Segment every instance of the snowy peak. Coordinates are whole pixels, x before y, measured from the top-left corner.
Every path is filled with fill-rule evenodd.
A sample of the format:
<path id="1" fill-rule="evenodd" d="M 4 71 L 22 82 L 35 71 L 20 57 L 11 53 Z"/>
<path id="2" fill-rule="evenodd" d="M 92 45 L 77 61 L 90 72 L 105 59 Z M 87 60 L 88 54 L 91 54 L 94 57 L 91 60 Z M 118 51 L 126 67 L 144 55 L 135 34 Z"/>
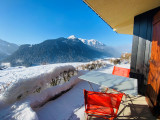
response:
<path id="1" fill-rule="evenodd" d="M 90 39 L 89 41 L 88 39 L 88 45 L 95 46 L 103 46 L 105 45 L 100 42 L 94 39 Z"/>
<path id="2" fill-rule="evenodd" d="M 79 40 L 83 42 L 83 43 L 88 45 L 88 41 L 86 39 L 78 38 Z"/>
<path id="3" fill-rule="evenodd" d="M 104 45 L 105 47 L 106 45 L 94 39 L 86 40 L 87 39 L 77 38 L 80 40 L 85 44 L 86 44 L 93 47 L 103 49 Z"/>
<path id="4" fill-rule="evenodd" d="M 81 38 L 77 38 L 73 35 L 72 35 L 67 38 L 70 39 L 71 39 L 75 41 L 75 40 L 79 40 L 83 43 L 92 47 L 96 48 L 98 50 L 108 53 L 113 56 L 115 57 L 119 57 L 120 55 L 120 53 L 114 48 L 107 46 L 104 44 L 94 39 L 89 39 L 89 40 Z"/>
<path id="5" fill-rule="evenodd" d="M 77 38 L 73 35 L 72 35 L 67 38 L 69 39 L 75 39 Z"/>
<path id="6" fill-rule="evenodd" d="M 94 39 L 89 39 L 89 40 L 81 38 L 77 38 L 73 35 L 70 36 L 66 39 L 73 39 L 73 40 L 77 39 L 83 42 L 83 43 L 93 47 L 103 49 L 103 47 L 106 45 Z"/>

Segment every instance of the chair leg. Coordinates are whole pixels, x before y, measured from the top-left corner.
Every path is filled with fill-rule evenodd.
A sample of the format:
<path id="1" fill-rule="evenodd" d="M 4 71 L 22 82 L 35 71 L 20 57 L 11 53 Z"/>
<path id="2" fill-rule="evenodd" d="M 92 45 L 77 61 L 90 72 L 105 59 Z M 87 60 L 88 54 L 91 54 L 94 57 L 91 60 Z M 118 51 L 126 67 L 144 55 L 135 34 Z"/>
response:
<path id="1" fill-rule="evenodd" d="M 87 120 L 88 120 L 88 113 L 87 115 Z"/>
<path id="2" fill-rule="evenodd" d="M 84 113 L 85 119 L 86 120 L 88 120 L 88 114 Z"/>
<path id="3" fill-rule="evenodd" d="M 105 94 L 106 92 L 107 94 L 107 92 L 109 88 L 106 88 Z"/>

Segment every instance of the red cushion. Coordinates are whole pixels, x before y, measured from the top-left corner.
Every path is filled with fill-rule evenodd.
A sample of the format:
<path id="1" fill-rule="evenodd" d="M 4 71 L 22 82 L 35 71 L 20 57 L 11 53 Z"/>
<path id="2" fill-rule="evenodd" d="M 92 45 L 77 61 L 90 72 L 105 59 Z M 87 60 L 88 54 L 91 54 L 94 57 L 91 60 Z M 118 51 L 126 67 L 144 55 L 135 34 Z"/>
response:
<path id="1" fill-rule="evenodd" d="M 95 115 L 106 116 L 106 114 L 109 118 L 109 116 L 112 117 L 110 116 L 115 116 L 114 113 L 114 112 L 113 108 L 109 107 L 100 106 L 96 105 L 87 105 L 86 111 L 85 112 L 89 114 Z"/>
<path id="2" fill-rule="evenodd" d="M 129 77 L 130 73 L 130 69 L 118 67 L 116 66 L 114 66 L 112 74 L 115 75 L 126 77 Z"/>

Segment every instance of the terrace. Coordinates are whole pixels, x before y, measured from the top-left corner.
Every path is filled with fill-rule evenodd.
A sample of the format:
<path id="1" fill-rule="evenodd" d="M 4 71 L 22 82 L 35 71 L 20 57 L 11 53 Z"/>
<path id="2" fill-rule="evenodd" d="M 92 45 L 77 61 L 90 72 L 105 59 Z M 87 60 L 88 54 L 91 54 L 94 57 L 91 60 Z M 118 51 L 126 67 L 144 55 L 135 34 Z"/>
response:
<path id="1" fill-rule="evenodd" d="M 77 84 L 70 90 L 58 98 L 54 100 L 49 102 L 41 108 L 37 109 L 36 112 L 38 116 L 39 119 L 47 119 L 50 120 L 50 118 L 60 119 L 63 119 L 64 117 L 70 120 L 85 120 L 86 118 L 86 116 L 84 112 L 85 111 L 84 104 L 83 89 L 90 90 L 91 90 L 90 86 L 87 81 L 81 80 L 79 80 L 81 81 Z M 122 120 L 125 119 L 137 119 L 141 120 L 143 119 L 152 120 L 156 120 L 156 117 L 153 116 L 151 112 L 145 99 L 145 96 L 139 95 L 136 96 L 130 95 L 126 98 L 128 99 L 126 101 L 124 96 L 122 100 L 126 102 L 121 103 L 118 113 L 118 115 L 116 119 Z M 113 65 L 114 64 L 108 64 L 106 67 L 96 70 L 98 72 L 103 72 L 111 74 L 112 73 Z M 106 88 L 93 83 L 91 83 L 94 90 L 97 91 L 101 90 L 102 91 Z M 120 64 L 116 66 L 128 68 L 131 67 L 127 64 Z M 92 117 L 88 118 L 91 120 L 103 120 L 103 119 Z M 115 92 L 111 89 L 109 89 L 108 92 Z M 63 115 L 60 115 L 59 117 L 59 113 L 63 113 Z M 47 114 L 48 117 L 46 118 L 46 115 L 43 114 Z M 53 109 L 56 108 L 58 109 Z"/>
<path id="2" fill-rule="evenodd" d="M 7 105 L 8 107 L 1 110 L 0 115 L 0 119 L 13 119 L 11 118 L 17 119 L 21 118 L 25 119 L 54 120 L 52 119 L 62 120 L 65 118 L 71 120 L 85 120 L 84 107 L 84 98 L 83 89 L 91 90 L 90 86 L 87 81 L 82 80 L 77 78 L 80 76 L 90 72 L 86 69 L 90 69 L 89 64 L 86 64 L 87 67 L 84 68 L 85 64 L 78 63 L 70 64 L 71 65 L 62 64 L 38 66 L 39 67 L 32 67 L 28 69 L 26 68 L 19 68 L 8 71 L 10 75 L 11 74 L 9 78 L 13 78 L 12 71 L 20 71 L 15 73 L 17 77 L 16 81 L 8 90 L 4 90 L 4 94 L 0 98 L 1 99 L 0 108 L 3 108 L 3 105 Z M 140 95 L 136 96 L 129 95 L 126 101 L 120 105 L 117 119 L 156 119 L 151 113 L 147 104 L 144 96 Z M 100 62 L 95 62 L 94 65 L 97 65 L 98 68 L 91 71 L 106 73 L 112 74 L 114 64 L 109 62 L 105 60 Z M 102 91 L 106 88 L 93 83 L 91 83 L 94 90 L 97 91 Z M 130 65 L 125 63 L 115 65 L 121 67 L 130 68 Z M 79 66 L 80 68 L 78 74 L 72 71 L 75 71 L 74 67 L 78 67 Z M 35 71 L 39 71 L 37 70 L 42 69 L 41 73 L 35 72 L 38 74 L 31 74 Z M 9 74 L 4 70 L 1 75 L 5 78 L 5 74 Z M 28 77 L 22 80 L 21 77 L 27 73 Z M 59 82 L 53 84 L 53 79 Z M 66 73 L 70 76 L 68 79 L 66 77 Z M 68 80 L 64 83 L 65 77 Z M 112 92 L 112 89 L 109 89 L 108 92 Z M 89 119 L 98 119 L 92 117 Z M 80 69 L 85 69 L 81 71 Z M 91 62 L 90 65 L 93 65 Z M 125 98 L 122 99 L 125 100 Z M 3 73 L 4 72 L 4 76 Z"/>
<path id="3" fill-rule="evenodd" d="M 160 100 L 160 89 L 159 66 L 160 62 L 159 55 L 159 41 L 160 36 L 159 32 L 160 10 L 160 0 L 155 0 L 153 3 L 153 0 L 134 0 L 130 1 L 126 0 L 122 1 L 114 0 L 111 1 L 107 0 L 84 0 L 85 3 L 92 9 L 108 24 L 118 33 L 129 34 L 133 35 L 133 41 L 131 61 L 131 65 L 127 66 L 127 68 L 131 68 L 130 77 L 138 80 L 138 89 L 139 95 L 135 96 L 129 95 L 126 101 L 121 104 L 119 110 L 117 119 L 146 119 L 153 120 L 159 118 Z M 84 106 L 83 89 L 90 89 L 88 82 L 78 79 L 78 77 L 84 74 L 89 71 L 82 71 L 77 75 L 73 76 L 75 68 L 71 66 L 63 66 L 59 67 L 59 65 L 55 66 L 48 65 L 48 66 L 27 69 L 23 68 L 23 72 L 26 70 L 24 76 L 25 80 L 12 87 L 8 93 L 7 91 L 4 98 L 1 97 L 0 107 L 3 107 L 4 103 L 10 104 L 9 108 L 3 109 L 0 115 L 0 119 L 9 119 L 13 118 L 18 119 L 22 117 L 29 119 L 45 119 L 50 120 L 56 119 L 60 120 L 65 118 L 74 120 L 78 119 L 85 120 L 84 110 Z M 59 77 L 65 77 L 69 72 L 71 75 L 69 79 L 64 80 L 63 84 L 58 85 L 52 79 L 59 81 Z M 102 69 L 96 70 L 107 73 L 112 73 L 113 68 L 113 64 Z M 25 75 L 39 69 L 43 69 L 42 73 L 36 72 L 39 74 L 33 75 L 31 74 L 32 79 Z M 92 83 L 93 88 L 98 91 L 101 86 Z M 26 100 L 23 99 L 22 92 L 25 94 Z M 50 88 L 46 89 L 46 84 L 47 82 L 51 84 L 47 84 Z M 45 90 L 40 92 L 39 86 Z M 32 94 L 34 89 L 37 94 Z M 121 67 L 125 67 L 125 64 L 121 64 Z M 18 76 L 22 75 L 22 73 L 16 74 Z M 55 100 L 54 98 L 58 93 L 58 96 Z M 19 82 L 21 78 L 16 78 Z M 109 89 L 109 92 L 112 92 L 112 89 Z M 9 103 L 16 103 L 17 103 L 12 105 Z M 98 118 L 90 118 L 95 120 Z M 9 110 L 9 113 L 5 112 Z M 30 82 L 27 81 L 28 78 Z"/>
<path id="4" fill-rule="evenodd" d="M 159 25 L 160 17 L 160 0 L 154 0 L 156 1 L 149 0 L 145 1 L 145 0 L 138 0 L 129 1 L 125 0 L 121 1 L 115 0 L 110 1 L 108 0 L 84 0 L 84 1 L 94 12 L 116 32 L 122 34 L 128 34 L 133 35 L 132 54 L 131 59 L 131 63 L 130 70 L 131 68 L 130 77 L 132 78 L 136 78 L 138 81 L 138 93 L 142 95 L 142 97 L 137 97 L 135 100 L 133 97 L 132 101 L 135 105 L 133 105 L 134 107 L 130 109 L 131 111 L 127 113 L 126 111 L 124 116 L 130 113 L 136 118 L 142 117 L 146 114 L 135 114 L 137 113 L 141 113 L 141 109 L 146 106 L 148 105 L 152 112 L 152 114 L 156 115 L 156 117 L 160 116 L 160 111 L 159 113 L 160 107 L 159 101 L 160 99 L 160 88 L 159 81 L 160 83 L 159 70 L 159 66 L 160 62 L 159 55 L 160 46 L 159 48 L 160 34 L 159 35 L 160 28 L 160 23 Z M 136 103 L 136 99 L 142 101 L 136 105 Z M 139 109 L 140 111 L 136 111 L 136 109 Z M 136 113 L 132 112 L 135 111 Z"/>

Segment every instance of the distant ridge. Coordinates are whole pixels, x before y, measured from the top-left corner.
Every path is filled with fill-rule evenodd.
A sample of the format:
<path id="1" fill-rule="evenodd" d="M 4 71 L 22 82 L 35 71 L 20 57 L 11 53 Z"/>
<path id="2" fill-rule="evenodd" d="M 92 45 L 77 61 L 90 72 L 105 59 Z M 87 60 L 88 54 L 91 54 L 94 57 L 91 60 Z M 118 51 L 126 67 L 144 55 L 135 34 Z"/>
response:
<path id="1" fill-rule="evenodd" d="M 8 56 L 14 53 L 19 47 L 18 45 L 11 43 L 5 41 L 0 39 L 0 60 L 2 60 Z"/>
<path id="2" fill-rule="evenodd" d="M 104 44 L 98 41 L 93 39 L 89 40 L 84 39 L 80 38 L 77 38 L 73 35 L 66 38 L 62 37 L 55 39 L 48 39 L 41 43 L 33 45 L 27 44 L 21 45 L 18 50 L 11 55 L 9 56 L 1 62 L 7 62 L 11 64 L 11 66 L 33 66 L 43 64 L 52 63 L 56 63 L 75 62 L 85 62 L 93 60 L 100 58 L 109 57 L 115 57 L 115 54 L 117 54 L 117 51 L 110 47 L 108 47 Z"/>
<path id="3" fill-rule="evenodd" d="M 50 39 L 38 44 L 32 45 L 29 44 L 21 45 L 17 51 L 3 61 L 4 62 L 10 62 L 11 64 L 11 66 L 32 66 L 42 64 L 51 63 L 55 63 L 74 62 L 83 62 L 92 60 L 106 56 L 112 56 L 112 55 L 106 52 L 99 51 L 99 50 L 94 47 L 88 45 L 83 43 L 82 41 L 76 38 L 72 39 L 68 38 L 69 39 L 65 38 L 61 37 L 62 38 L 54 39 Z"/>

